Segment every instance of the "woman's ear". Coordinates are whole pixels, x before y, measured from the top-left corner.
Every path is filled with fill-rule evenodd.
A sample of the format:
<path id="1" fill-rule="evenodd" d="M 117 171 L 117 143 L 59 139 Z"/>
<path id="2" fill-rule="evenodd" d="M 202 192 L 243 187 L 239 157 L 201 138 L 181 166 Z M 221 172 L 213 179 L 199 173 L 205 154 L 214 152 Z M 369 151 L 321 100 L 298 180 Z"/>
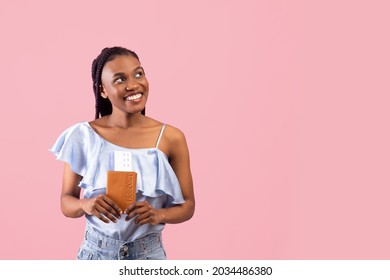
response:
<path id="1" fill-rule="evenodd" d="M 103 97 L 105 99 L 108 97 L 103 86 L 100 86 L 100 93 L 101 97 Z"/>

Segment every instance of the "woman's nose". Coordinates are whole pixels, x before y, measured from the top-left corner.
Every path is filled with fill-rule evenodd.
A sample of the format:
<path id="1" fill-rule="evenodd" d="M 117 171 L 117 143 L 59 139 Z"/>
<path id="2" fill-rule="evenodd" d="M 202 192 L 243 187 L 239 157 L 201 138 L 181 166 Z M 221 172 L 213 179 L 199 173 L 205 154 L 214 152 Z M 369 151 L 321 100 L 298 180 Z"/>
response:
<path id="1" fill-rule="evenodd" d="M 129 90 L 134 90 L 138 88 L 138 83 L 133 79 L 129 79 L 126 86 L 126 90 L 131 91 Z"/>

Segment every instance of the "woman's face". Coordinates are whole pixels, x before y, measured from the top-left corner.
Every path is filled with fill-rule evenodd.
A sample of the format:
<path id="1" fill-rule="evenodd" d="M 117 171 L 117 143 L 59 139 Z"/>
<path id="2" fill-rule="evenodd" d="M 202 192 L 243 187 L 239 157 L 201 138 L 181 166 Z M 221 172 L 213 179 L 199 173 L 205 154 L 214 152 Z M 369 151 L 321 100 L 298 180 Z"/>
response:
<path id="1" fill-rule="evenodd" d="M 107 62 L 103 67 L 101 80 L 102 82 L 101 97 L 110 99 L 113 109 L 113 114 L 116 109 L 126 113 L 137 113 L 142 111 L 145 107 L 148 95 L 149 87 L 144 71 L 139 62 L 138 59 L 130 55 L 119 55 L 112 60 Z"/>

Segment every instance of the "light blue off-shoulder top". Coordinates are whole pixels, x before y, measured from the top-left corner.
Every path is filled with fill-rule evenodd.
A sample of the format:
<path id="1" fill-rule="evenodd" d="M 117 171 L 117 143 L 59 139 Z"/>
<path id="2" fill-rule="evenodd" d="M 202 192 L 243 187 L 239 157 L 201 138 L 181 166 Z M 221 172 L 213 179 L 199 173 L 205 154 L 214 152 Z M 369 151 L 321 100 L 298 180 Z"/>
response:
<path id="1" fill-rule="evenodd" d="M 84 189 L 84 198 L 93 198 L 100 194 L 106 194 L 107 171 L 112 169 L 111 159 L 114 151 L 124 151 L 131 152 L 131 164 L 133 171 L 137 172 L 136 197 L 137 201 L 147 201 L 155 208 L 165 208 L 184 203 L 180 185 L 174 171 L 169 163 L 167 156 L 158 148 L 159 143 L 166 124 L 163 125 L 155 147 L 151 148 L 134 149 L 130 149 L 118 146 L 107 141 L 94 131 L 88 122 L 83 122 L 74 125 L 65 130 L 59 137 L 53 146 L 50 150 L 60 160 L 66 162 L 70 165 L 72 171 L 82 176 L 79 186 Z M 153 225 L 148 224 L 142 225 L 135 224 L 135 218 L 125 222 L 125 214 L 115 223 L 111 222 L 107 224 L 103 222 L 94 216 L 86 215 L 87 223 L 101 234 L 110 238 L 126 241 L 131 241 L 144 236 L 150 233 L 161 232 L 165 224 Z"/>

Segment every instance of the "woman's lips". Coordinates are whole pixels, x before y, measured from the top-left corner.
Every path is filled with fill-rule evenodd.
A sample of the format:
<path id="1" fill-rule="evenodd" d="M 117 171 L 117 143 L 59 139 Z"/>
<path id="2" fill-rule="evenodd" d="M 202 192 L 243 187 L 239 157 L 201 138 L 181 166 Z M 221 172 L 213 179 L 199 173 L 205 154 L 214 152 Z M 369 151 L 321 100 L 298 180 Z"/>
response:
<path id="1" fill-rule="evenodd" d="M 139 101 L 141 99 L 142 95 L 141 93 L 134 93 L 136 94 L 129 95 L 124 98 L 125 101 Z"/>

